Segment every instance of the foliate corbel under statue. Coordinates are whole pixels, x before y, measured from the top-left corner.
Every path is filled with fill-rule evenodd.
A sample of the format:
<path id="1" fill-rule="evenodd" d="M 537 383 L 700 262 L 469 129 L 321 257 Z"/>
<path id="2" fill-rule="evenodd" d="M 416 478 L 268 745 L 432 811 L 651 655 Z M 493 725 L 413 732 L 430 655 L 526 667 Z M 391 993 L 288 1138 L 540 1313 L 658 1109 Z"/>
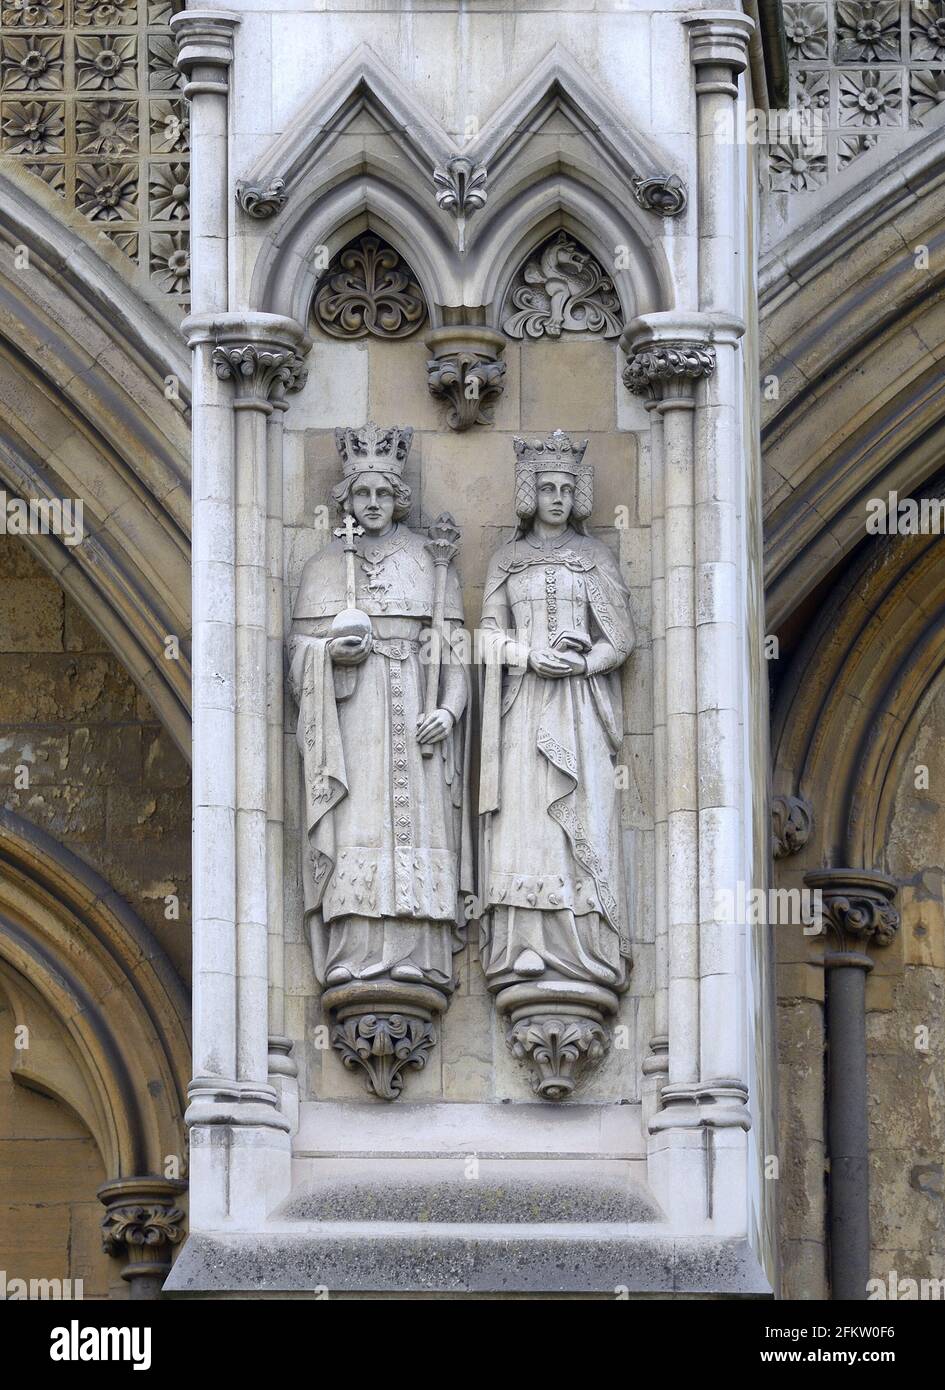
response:
<path id="1" fill-rule="evenodd" d="M 488 985 L 508 1023 L 507 1041 L 513 1054 L 531 1064 L 533 1089 L 544 1099 L 568 1097 L 585 1069 L 601 1060 L 610 1044 L 608 1023 L 628 982 L 630 946 L 615 759 L 623 733 L 620 669 L 635 643 L 628 591 L 614 555 L 584 529 L 593 505 L 593 469 L 582 460 L 586 448 L 558 429 L 546 439 L 515 439 L 517 533 L 490 559 L 482 615 L 484 671 L 480 800 L 481 830 L 481 957 Z"/>
<path id="2" fill-rule="evenodd" d="M 468 810 L 469 740 L 467 736 L 468 676 L 452 645 L 463 620 L 461 590 L 454 562 L 460 533 L 445 515 L 423 536 L 403 524 L 412 500 L 402 477 L 413 431 L 367 427 L 335 430 L 344 476 L 332 493 L 344 517 L 331 542 L 307 563 L 301 579 L 289 644 L 290 684 L 299 703 L 298 742 L 303 761 L 304 818 L 307 840 L 303 861 L 306 920 L 333 1045 L 348 1068 L 364 1070 L 368 1092 L 387 1100 L 399 1096 L 407 1068 L 422 1068 L 436 1040 L 435 1018 L 446 1009 L 455 986 L 453 955 L 463 944 L 463 898 L 472 891 L 470 826 Z"/>

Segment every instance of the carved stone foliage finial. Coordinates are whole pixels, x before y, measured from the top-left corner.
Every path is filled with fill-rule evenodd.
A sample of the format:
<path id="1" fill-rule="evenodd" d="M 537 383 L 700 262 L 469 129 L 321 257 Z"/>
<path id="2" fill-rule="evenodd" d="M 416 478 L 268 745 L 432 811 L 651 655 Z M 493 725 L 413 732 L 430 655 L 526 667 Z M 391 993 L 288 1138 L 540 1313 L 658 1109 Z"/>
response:
<path id="1" fill-rule="evenodd" d="M 482 165 L 476 165 L 465 156 L 454 155 L 447 162 L 445 167 L 437 166 L 433 173 L 436 201 L 440 208 L 450 213 L 456 218 L 459 232 L 459 251 L 465 251 L 465 219 L 484 206 L 487 199 L 487 168 Z"/>
<path id="2" fill-rule="evenodd" d="M 593 256 L 563 229 L 552 236 L 527 260 L 514 280 L 506 302 L 513 311 L 505 317 L 502 325 L 505 333 L 514 338 L 558 338 L 571 333 L 594 334 L 608 339 L 620 335 L 623 325 L 620 302 L 613 281 Z"/>
<path id="3" fill-rule="evenodd" d="M 477 424 L 492 424 L 495 406 L 505 386 L 506 364 L 499 358 L 505 346 L 503 336 L 483 327 L 466 325 L 432 330 L 425 340 L 433 355 L 427 363 L 428 384 L 431 395 L 447 404 L 447 424 L 452 430 L 463 431 Z"/>
<path id="4" fill-rule="evenodd" d="M 283 208 L 288 201 L 288 195 L 285 191 L 285 181 L 277 178 L 272 180 L 267 186 L 251 183 L 241 180 L 237 182 L 236 189 L 237 200 L 243 211 L 252 218 L 262 220 L 273 216 Z"/>
<path id="5" fill-rule="evenodd" d="M 900 915 L 894 903 L 897 887 L 895 880 L 877 871 L 838 868 L 810 871 L 803 876 L 806 887 L 820 892 L 822 900 L 822 918 L 824 927 L 834 935 L 841 953 L 863 953 L 870 945 L 883 946 L 892 943 L 900 924 Z"/>
<path id="6" fill-rule="evenodd" d="M 389 339 L 407 337 L 421 327 L 428 314 L 422 289 L 413 271 L 396 250 L 375 235 L 365 234 L 350 243 L 332 261 L 316 288 L 311 315 L 319 329 L 335 338 L 358 339 L 370 336 Z"/>
<path id="7" fill-rule="evenodd" d="M 179 1197 L 187 1189 L 184 1182 L 153 1176 L 119 1179 L 102 1186 L 98 1192 L 99 1199 L 107 1208 L 102 1223 L 103 1249 L 109 1256 L 127 1259 L 128 1263 L 122 1271 L 122 1278 L 137 1287 L 133 1297 L 156 1297 L 170 1268 L 171 1247 L 181 1242 L 184 1236 L 185 1214 L 178 1204 Z"/>
<path id="8" fill-rule="evenodd" d="M 291 349 L 265 349 L 252 343 L 214 347 L 211 357 L 217 376 L 223 380 L 232 380 L 240 397 L 266 401 L 273 397 L 301 389 L 307 378 L 307 371 L 299 354 Z"/>
<path id="9" fill-rule="evenodd" d="M 666 385 L 687 380 L 694 381 L 711 375 L 716 365 L 715 348 L 709 344 L 680 343 L 676 344 L 667 343 L 640 350 L 629 357 L 623 372 L 624 385 L 634 394 L 643 395 L 658 394 Z"/>
<path id="10" fill-rule="evenodd" d="M 646 178 L 639 177 L 632 180 L 633 195 L 642 208 L 662 216 L 676 216 L 683 212 L 687 204 L 687 193 L 684 185 L 677 175 Z"/>
<path id="11" fill-rule="evenodd" d="M 773 843 L 773 858 L 777 860 L 797 853 L 807 844 L 813 825 L 812 807 L 803 797 L 791 796 L 774 796 L 771 805 Z"/>

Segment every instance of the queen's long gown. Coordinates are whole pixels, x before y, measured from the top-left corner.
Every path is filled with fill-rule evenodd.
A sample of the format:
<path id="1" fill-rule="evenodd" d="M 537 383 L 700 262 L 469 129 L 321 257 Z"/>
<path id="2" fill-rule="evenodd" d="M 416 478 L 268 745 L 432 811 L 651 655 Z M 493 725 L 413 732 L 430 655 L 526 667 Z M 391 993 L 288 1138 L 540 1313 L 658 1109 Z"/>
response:
<path id="1" fill-rule="evenodd" d="M 414 735 L 425 704 L 429 626 L 433 608 L 434 567 L 423 538 L 399 524 L 384 540 L 362 539 L 357 567 L 357 606 L 371 617 L 373 637 L 370 653 L 360 666 L 333 668 L 327 648 L 332 616 L 346 608 L 344 553 L 335 541 L 311 559 L 302 577 L 290 641 L 290 679 L 299 699 L 298 741 L 302 752 L 307 853 L 302 857 L 305 899 L 316 974 L 322 984 L 339 968 L 357 979 L 416 979 L 448 990 L 453 982 L 452 954 L 461 945 L 462 895 L 470 891 L 468 818 L 466 812 L 467 757 L 463 729 L 468 687 L 464 668 L 446 661 L 441 672 L 439 706 L 450 710 L 456 722 L 453 732 L 425 759 Z M 451 622 L 462 622 L 460 584 L 451 565 L 447 579 L 446 616 Z"/>
<path id="2" fill-rule="evenodd" d="M 628 592 L 613 556 L 600 542 L 569 530 L 553 544 L 527 537 L 510 542 L 493 557 L 486 582 L 482 620 L 486 653 L 480 810 L 484 815 L 481 878 L 484 910 L 481 947 L 484 970 L 492 988 L 534 977 L 577 979 L 619 990 L 625 985 L 630 954 L 615 760 L 622 734 L 622 709 L 618 670 L 634 644 Z M 526 668 L 529 650 L 550 648 L 567 632 L 586 643 L 587 674 L 547 679 Z"/>

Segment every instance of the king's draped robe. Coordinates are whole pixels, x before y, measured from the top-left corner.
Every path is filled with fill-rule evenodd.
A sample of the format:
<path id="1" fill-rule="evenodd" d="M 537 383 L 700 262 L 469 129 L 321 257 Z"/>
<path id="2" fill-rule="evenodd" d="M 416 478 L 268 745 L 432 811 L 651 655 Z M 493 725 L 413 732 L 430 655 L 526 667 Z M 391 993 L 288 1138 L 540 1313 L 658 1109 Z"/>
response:
<path id="1" fill-rule="evenodd" d="M 484 911 L 481 921 L 481 958 L 492 989 L 531 977 L 580 980 L 619 990 L 626 985 L 630 948 L 615 758 L 622 740 L 622 701 L 619 671 L 634 643 L 628 591 L 615 558 L 603 543 L 568 528 L 560 538 L 543 542 L 530 533 L 503 545 L 490 561 L 484 592 L 481 641 L 484 660 L 480 801 L 482 832 L 480 879 Z M 550 648 L 565 634 L 574 635 L 585 650 L 587 673 L 548 679 L 527 668 L 529 651 Z"/>
<path id="2" fill-rule="evenodd" d="M 331 970 L 344 969 L 357 979 L 414 979 L 449 990 L 453 983 L 452 954 L 462 945 L 463 896 L 471 891 L 471 849 L 467 797 L 469 748 L 465 732 L 468 685 L 466 670 L 444 644 L 437 705 L 453 714 L 454 730 L 424 758 L 415 734 L 425 703 L 436 566 L 422 536 L 396 522 L 388 536 L 361 536 L 355 561 L 357 607 L 371 618 L 373 636 L 367 660 L 356 666 L 333 665 L 328 649 L 332 617 L 346 609 L 346 558 L 340 538 L 310 558 L 302 574 L 289 643 L 290 685 L 299 703 L 297 735 L 303 762 L 305 852 L 302 857 L 305 904 L 317 979 L 324 984 Z M 448 565 L 444 615 L 448 632 L 462 626 L 462 593 L 454 565 Z"/>

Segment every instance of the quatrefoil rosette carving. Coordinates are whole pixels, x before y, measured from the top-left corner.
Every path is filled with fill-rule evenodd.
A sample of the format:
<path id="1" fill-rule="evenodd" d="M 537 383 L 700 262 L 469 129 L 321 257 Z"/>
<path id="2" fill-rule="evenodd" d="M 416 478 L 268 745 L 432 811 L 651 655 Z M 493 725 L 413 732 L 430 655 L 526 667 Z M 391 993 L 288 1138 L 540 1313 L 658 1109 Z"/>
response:
<path id="1" fill-rule="evenodd" d="M 428 317 L 423 291 L 413 271 L 396 250 L 375 235 L 363 235 L 347 245 L 332 261 L 316 288 L 312 306 L 312 320 L 320 330 L 334 338 L 361 339 L 370 336 L 389 339 L 405 338 L 417 331 Z"/>

